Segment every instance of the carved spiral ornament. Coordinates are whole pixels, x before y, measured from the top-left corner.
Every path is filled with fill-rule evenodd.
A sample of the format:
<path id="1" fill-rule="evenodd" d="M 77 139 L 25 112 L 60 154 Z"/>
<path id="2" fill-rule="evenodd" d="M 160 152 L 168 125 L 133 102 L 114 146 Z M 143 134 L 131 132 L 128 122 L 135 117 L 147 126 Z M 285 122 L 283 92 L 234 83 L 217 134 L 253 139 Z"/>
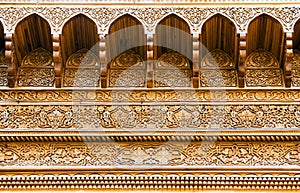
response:
<path id="1" fill-rule="evenodd" d="M 230 56 L 225 52 L 221 50 L 217 49 L 215 50 L 214 50 L 205 55 L 203 59 L 201 64 L 203 68 L 220 68 L 218 67 L 225 68 L 233 68 L 234 66 L 233 62 Z"/>
<path id="2" fill-rule="evenodd" d="M 274 68 L 278 68 L 279 66 L 279 64 L 276 58 L 272 53 L 262 49 L 260 49 L 253 52 L 247 57 L 246 64 L 247 67 L 259 68 L 262 67 L 270 68 L 270 67 Z"/>
<path id="3" fill-rule="evenodd" d="M 53 61 L 51 53 L 43 48 L 37 48 L 25 56 L 22 62 L 21 66 L 24 67 L 48 67 L 52 65 L 52 61 Z"/>
<path id="4" fill-rule="evenodd" d="M 158 60 L 157 64 L 157 68 L 167 68 L 174 67 L 184 69 L 189 69 L 190 67 L 188 59 L 186 57 L 179 53 L 174 51 L 170 51 L 161 55 Z"/>
<path id="5" fill-rule="evenodd" d="M 74 67 L 76 68 L 81 67 L 95 67 L 99 66 L 99 63 L 97 59 L 97 56 L 87 49 L 85 48 L 82 49 L 72 54 L 68 59 L 66 65 L 67 68 Z"/>
<path id="6" fill-rule="evenodd" d="M 142 67 L 144 66 L 142 62 L 143 60 L 139 54 L 137 54 L 131 50 L 129 50 L 122 53 L 113 60 L 110 66 L 112 68 L 119 68 L 138 67 Z"/>

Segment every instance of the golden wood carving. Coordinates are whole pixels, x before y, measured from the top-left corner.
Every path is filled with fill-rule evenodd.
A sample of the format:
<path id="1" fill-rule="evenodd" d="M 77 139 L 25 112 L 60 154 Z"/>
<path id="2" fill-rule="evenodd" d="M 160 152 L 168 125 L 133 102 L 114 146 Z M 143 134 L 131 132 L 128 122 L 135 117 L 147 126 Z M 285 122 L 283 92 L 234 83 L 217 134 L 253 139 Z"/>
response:
<path id="1" fill-rule="evenodd" d="M 51 4 L 27 5 L 6 4 L 0 8 L 0 18 L 4 30 L 3 35 L 5 51 L 0 58 L 0 84 L 3 88 L 0 92 L 0 191 L 23 191 L 56 190 L 61 189 L 67 191 L 87 190 L 100 191 L 210 191 L 226 190 L 240 192 L 244 190 L 263 191 L 298 191 L 300 181 L 299 170 L 300 164 L 299 149 L 300 106 L 300 91 L 296 88 L 290 89 L 287 80 L 291 78 L 293 87 L 299 87 L 299 55 L 296 51 L 291 57 L 294 26 L 300 16 L 300 8 L 296 6 L 281 5 L 272 7 L 249 5 L 244 7 L 228 6 L 220 7 L 180 5 L 176 2 L 170 6 L 151 6 L 153 4 L 112 6 L 107 4 L 77 7 L 67 3 L 59 7 Z M 147 39 L 147 62 L 133 52 L 124 52 L 107 65 L 106 52 L 106 39 L 110 26 L 116 19 L 125 14 L 131 15 L 139 21 L 144 28 Z M 158 61 L 150 62 L 154 57 L 155 29 L 159 22 L 170 14 L 174 14 L 186 21 L 193 38 L 193 64 L 186 58 L 178 53 L 165 53 Z M 261 14 L 267 14 L 279 21 L 286 36 L 287 59 L 292 65 L 290 70 L 282 59 L 286 50 L 282 49 L 279 60 L 269 52 L 258 50 L 246 54 L 248 25 Z M 34 13 L 42 17 L 50 26 L 51 34 L 53 42 L 53 53 L 40 49 L 26 55 L 21 65 L 16 66 L 15 55 L 19 48 L 15 48 L 13 42 L 15 28 L 24 18 Z M 91 53 L 86 49 L 74 53 L 65 64 L 61 64 L 61 33 L 65 23 L 78 14 L 83 14 L 95 22 L 100 41 L 98 53 Z M 203 24 L 215 14 L 220 14 L 228 18 L 236 28 L 238 46 L 233 51 L 237 56 L 230 55 L 220 50 L 215 50 L 203 57 L 200 53 L 202 49 L 200 43 Z M 6 85 L 32 88 L 8 89 Z M 56 89 L 54 87 L 78 87 L 73 89 L 68 88 Z M 32 87 L 53 87 L 38 89 Z M 230 87 L 225 89 L 216 87 Z M 250 88 L 239 89 L 245 86 Z"/>
<path id="2" fill-rule="evenodd" d="M 295 128 L 299 127 L 300 113 L 300 107 L 296 105 L 225 105 L 154 105 L 139 106 L 137 105 L 92 106 L 88 105 L 80 106 L 55 105 L 47 106 L 36 105 L 0 106 L 0 115 L 1 119 L 0 126 L 2 130 L 18 129 L 23 130 L 38 130 L 43 128 L 64 130 L 65 129 L 72 129 L 81 128 L 84 130 L 89 129 L 113 128 L 114 130 L 130 128 L 158 128 L 177 128 L 180 130 L 184 128 L 222 128 L 227 129 L 244 128 L 278 128 L 282 129 L 287 128 Z"/>

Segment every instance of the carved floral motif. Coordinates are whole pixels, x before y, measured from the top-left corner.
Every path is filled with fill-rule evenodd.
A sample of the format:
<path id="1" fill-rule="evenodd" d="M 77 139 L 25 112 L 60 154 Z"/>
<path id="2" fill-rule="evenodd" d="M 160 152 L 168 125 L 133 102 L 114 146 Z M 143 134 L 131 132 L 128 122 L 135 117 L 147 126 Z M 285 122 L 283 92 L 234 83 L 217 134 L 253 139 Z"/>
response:
<path id="1" fill-rule="evenodd" d="M 171 167 L 176 166 L 182 166 L 186 167 L 193 166 L 264 166 L 276 166 L 280 165 L 291 166 L 299 166 L 300 161 L 299 152 L 300 148 L 299 143 L 265 142 L 235 142 L 231 143 L 221 142 L 190 142 L 186 145 L 179 142 L 171 142 L 159 145 L 154 143 L 147 144 L 140 144 L 116 142 L 101 142 L 93 143 L 89 142 L 68 144 L 68 143 L 24 143 L 2 143 L 0 147 L 0 165 L 5 166 L 99 166 L 116 166 L 120 167 L 133 166 L 167 166 Z"/>
<path id="2" fill-rule="evenodd" d="M 283 86 L 283 80 L 282 73 L 281 69 L 263 69 L 257 70 L 259 69 L 254 70 L 252 69 L 248 69 L 250 70 L 246 70 L 245 77 L 245 82 L 246 86 L 251 87 L 258 87 L 275 86 Z"/>
<path id="3" fill-rule="evenodd" d="M 46 50 L 43 48 L 38 48 L 34 50 L 26 55 L 23 59 L 21 65 L 21 67 L 52 67 L 52 61 L 53 61 L 51 53 Z"/>
<path id="4" fill-rule="evenodd" d="M 17 85 L 21 87 L 53 87 L 54 85 L 54 80 L 55 78 L 54 73 L 54 69 L 52 68 L 19 68 L 18 71 L 18 80 Z"/>
<path id="5" fill-rule="evenodd" d="M 299 127 L 300 113 L 300 108 L 296 105 L 233 105 L 221 106 L 199 105 L 187 105 L 183 106 L 177 105 L 161 106 L 140 106 L 136 105 L 108 106 L 28 106 L 23 106 L 0 106 L 0 128 L 7 130 L 14 128 L 25 129 L 37 129 L 41 128 L 56 129 L 60 129 L 67 128 L 71 129 L 80 128 L 84 130 L 90 128 L 111 128 L 115 129 L 122 128 L 147 128 L 151 129 L 156 128 L 225 128 L 229 129 L 238 128 L 295 128 Z"/>
<path id="6" fill-rule="evenodd" d="M 262 48 L 251 53 L 247 58 L 245 63 L 248 68 L 260 68 L 264 67 L 267 68 L 278 68 L 279 66 L 279 64 L 275 56 L 270 52 L 263 50 Z"/>
<path id="7" fill-rule="evenodd" d="M 220 70 L 217 69 L 213 70 L 201 70 L 200 73 L 200 86 L 203 87 L 236 87 L 237 85 L 237 74 L 236 70 Z"/>

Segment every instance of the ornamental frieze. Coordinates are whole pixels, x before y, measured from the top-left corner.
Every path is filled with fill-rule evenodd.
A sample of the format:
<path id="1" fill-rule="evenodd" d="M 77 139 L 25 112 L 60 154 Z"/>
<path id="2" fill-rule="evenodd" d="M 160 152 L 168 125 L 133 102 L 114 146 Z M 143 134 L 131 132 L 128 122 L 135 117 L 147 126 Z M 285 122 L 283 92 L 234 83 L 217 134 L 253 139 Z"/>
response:
<path id="1" fill-rule="evenodd" d="M 264 7 L 244 8 L 238 7 L 221 7 L 210 8 L 188 7 L 177 7 L 159 8 L 147 7 L 135 8 L 129 7 L 115 8 L 107 7 L 81 8 L 59 7 L 23 7 L 4 7 L 0 8 L 0 18 L 4 26 L 5 33 L 13 33 L 15 28 L 20 21 L 29 15 L 35 13 L 46 19 L 50 26 L 52 33 L 60 34 L 65 23 L 74 16 L 81 13 L 92 19 L 97 25 L 99 34 L 107 34 L 110 26 L 117 18 L 125 14 L 129 14 L 137 18 L 144 26 L 147 33 L 154 33 L 156 25 L 158 24 L 161 19 L 171 14 L 176 14 L 184 19 L 190 25 L 191 33 L 196 34 L 201 32 L 201 28 L 207 19 L 216 14 L 221 14 L 230 19 L 236 26 L 238 33 L 242 33 L 246 32 L 249 24 L 254 18 L 264 13 L 273 17 L 281 23 L 285 32 L 292 32 L 294 25 L 299 18 L 300 14 L 299 7 L 274 7 L 270 8 Z"/>
<path id="2" fill-rule="evenodd" d="M 180 166 L 188 168 L 196 166 L 199 168 L 207 166 L 231 166 L 232 168 L 240 166 L 281 166 L 279 165 L 298 167 L 300 166 L 300 146 L 299 142 L 217 142 L 211 142 L 207 141 L 199 142 L 181 142 L 171 141 L 163 143 L 128 143 L 111 141 L 109 142 L 95 142 L 51 143 L 47 142 L 41 143 L 40 142 L 34 143 L 27 142 L 17 143 L 13 142 L 1 143 L 0 148 L 0 165 L 5 168 L 11 166 L 66 166 L 102 166 L 124 168 L 135 166 L 150 167 L 155 167 L 168 166 L 171 168 Z"/>
<path id="3" fill-rule="evenodd" d="M 92 129 L 107 130 L 114 129 L 112 130 L 126 129 L 127 131 L 136 130 L 137 128 L 150 130 L 169 129 L 176 129 L 184 131 L 185 128 L 196 129 L 209 129 L 213 128 L 230 129 L 246 129 L 253 128 L 272 129 L 277 128 L 281 129 L 288 128 L 300 128 L 300 105 L 268 105 L 113 105 L 115 106 L 107 105 L 34 105 L 0 106 L 0 129 L 8 131 L 12 129 L 25 130 L 53 129 L 66 130 L 87 130 Z"/>
<path id="4" fill-rule="evenodd" d="M 300 101 L 300 91 L 296 90 L 270 89 L 265 89 L 257 90 L 253 89 L 249 90 L 223 89 L 216 90 L 212 89 L 160 89 L 142 90 L 128 89 L 124 90 L 110 89 L 102 90 L 96 89 L 82 90 L 78 89 L 71 90 L 65 89 L 61 90 L 57 89 L 58 90 L 0 90 L 0 102 L 7 104 L 31 103 L 36 102 L 49 104 L 49 102 L 70 102 L 75 104 L 88 102 L 96 104 L 105 102 L 106 103 L 132 103 L 132 104 L 144 102 L 154 103 L 157 102 L 165 102 L 180 103 L 184 102 L 188 103 L 196 102 L 201 103 L 212 102 L 217 104 L 220 102 L 226 102 L 230 103 L 241 102 L 253 103 L 258 102 L 287 102 L 292 103 Z"/>

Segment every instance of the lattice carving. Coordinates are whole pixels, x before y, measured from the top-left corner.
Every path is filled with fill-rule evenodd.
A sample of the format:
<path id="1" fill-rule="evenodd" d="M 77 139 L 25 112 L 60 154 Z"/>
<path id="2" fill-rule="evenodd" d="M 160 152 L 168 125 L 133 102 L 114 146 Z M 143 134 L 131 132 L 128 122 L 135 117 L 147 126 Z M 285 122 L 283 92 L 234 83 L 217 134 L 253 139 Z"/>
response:
<path id="1" fill-rule="evenodd" d="M 145 71 L 144 69 L 138 70 L 133 69 L 123 70 L 114 70 L 112 69 L 108 71 L 110 72 L 109 76 L 109 83 L 110 87 L 145 87 Z"/>
<path id="2" fill-rule="evenodd" d="M 246 60 L 246 67 L 249 68 L 278 68 L 279 66 L 279 64 L 276 58 L 272 53 L 262 49 L 260 49 L 255 51 L 250 54 L 249 55 Z"/>
<path id="3" fill-rule="evenodd" d="M 121 15 L 128 13 L 139 19 L 144 26 L 145 29 L 149 32 L 154 32 L 155 27 L 160 20 L 171 13 L 174 13 L 185 19 L 190 26 L 193 33 L 201 31 L 202 24 L 211 16 L 219 13 L 231 19 L 231 20 L 235 25 L 238 32 L 246 32 L 249 24 L 255 17 L 263 13 L 266 13 L 279 20 L 282 25 L 285 32 L 293 30 L 293 26 L 300 15 L 299 7 L 274 7 L 266 9 L 265 7 L 258 7 L 254 5 L 251 7 L 219 7 L 215 8 L 211 7 L 207 8 L 189 7 L 171 7 L 164 7 L 160 8 L 152 7 L 146 7 L 138 8 L 134 7 L 130 8 L 115 8 L 111 7 L 91 8 L 53 7 L 41 7 L 23 6 L 22 8 L 8 7 L 4 7 L 0 9 L 1 17 L 5 26 L 6 32 L 13 32 L 17 24 L 29 14 L 36 13 L 44 17 L 49 22 L 52 32 L 61 33 L 64 24 L 72 17 L 79 13 L 83 13 L 96 22 L 98 29 L 103 33 L 107 33 L 110 25 L 117 18 Z M 97 18 L 103 18 L 100 20 Z"/>
<path id="4" fill-rule="evenodd" d="M 292 81 L 292 86 L 296 87 L 300 87 L 300 54 L 299 50 L 294 50 L 293 57 L 291 58 L 292 70 L 292 79 L 291 77 Z"/>
<path id="5" fill-rule="evenodd" d="M 114 59 L 112 61 L 110 64 L 109 75 L 109 86 L 112 87 L 145 87 L 146 77 L 146 66 L 141 56 L 133 51 L 132 50 L 128 50 L 122 53 Z"/>
<path id="6" fill-rule="evenodd" d="M 54 85 L 55 77 L 54 70 L 52 62 L 52 54 L 50 53 L 46 50 L 42 48 L 38 48 L 27 54 L 23 59 L 21 65 L 18 69 L 18 76 L 17 85 L 21 87 L 53 87 Z"/>
<path id="7" fill-rule="evenodd" d="M 0 50 L 0 86 L 7 86 L 8 84 L 8 79 L 7 66 L 5 57 L 4 50 Z"/>
<path id="8" fill-rule="evenodd" d="M 222 106 L 200 105 L 167 105 L 147 106 L 132 105 L 110 106 L 68 106 L 64 105 L 54 106 L 40 106 L 42 105 L 32 106 L 21 105 L 17 106 L 0 106 L 0 128 L 4 130 L 9 130 L 14 128 L 30 130 L 42 128 L 55 129 L 66 129 L 70 130 L 80 128 L 83 130 L 86 128 L 112 128 L 110 129 L 129 128 L 145 128 L 151 129 L 156 128 L 225 128 L 229 129 L 240 128 L 296 128 L 300 126 L 300 107 L 296 105 L 232 105 Z"/>
<path id="9" fill-rule="evenodd" d="M 65 87 L 99 87 L 100 71 L 100 64 L 98 59 L 96 55 L 87 49 L 85 48 L 80 50 L 79 50 L 72 54 L 68 59 L 66 63 L 66 67 L 64 72 L 63 85 Z"/>

